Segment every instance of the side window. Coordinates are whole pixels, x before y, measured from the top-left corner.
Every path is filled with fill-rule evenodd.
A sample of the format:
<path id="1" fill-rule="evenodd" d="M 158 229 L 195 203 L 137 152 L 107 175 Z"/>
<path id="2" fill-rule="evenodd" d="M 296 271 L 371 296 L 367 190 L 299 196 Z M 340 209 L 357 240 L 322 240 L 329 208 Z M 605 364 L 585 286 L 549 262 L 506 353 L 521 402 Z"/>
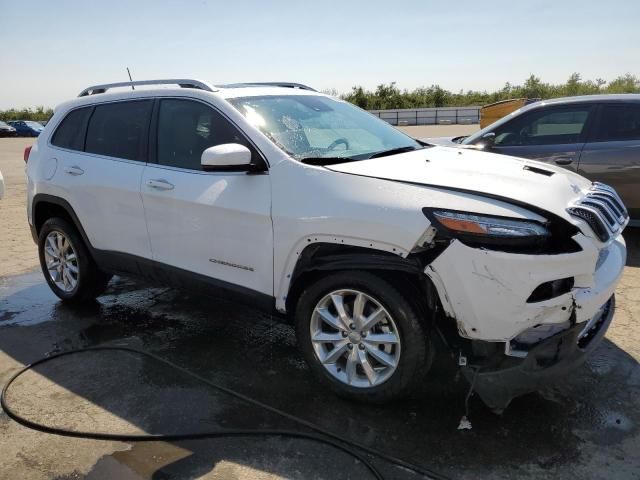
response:
<path id="1" fill-rule="evenodd" d="M 604 105 L 602 111 L 598 129 L 595 134 L 595 138 L 591 141 L 617 141 L 640 140 L 640 105 Z"/>
<path id="2" fill-rule="evenodd" d="M 251 150 L 254 162 L 257 154 L 252 146 L 240 132 L 230 122 L 214 109 L 206 105 L 196 101 L 177 99 L 166 99 L 161 101 L 158 116 L 157 145 L 157 156 L 158 164 L 196 170 L 201 170 L 201 155 L 204 150 L 212 146 L 228 143 L 239 143 L 246 146 Z"/>
<path id="3" fill-rule="evenodd" d="M 93 107 L 84 107 L 72 111 L 65 117 L 57 128 L 53 135 L 51 143 L 55 146 L 69 149 L 83 151 L 84 145 L 86 123 L 92 111 Z"/>
<path id="4" fill-rule="evenodd" d="M 521 118 L 517 118 L 503 125 L 496 130 L 495 145 L 511 146 L 530 145 L 546 145 L 575 143 L 580 141 L 590 114 L 590 106 L 556 109 L 531 113 Z"/>
<path id="5" fill-rule="evenodd" d="M 88 124 L 85 152 L 132 160 L 145 161 L 148 128 L 153 103 L 151 99 L 140 101 L 131 101 L 102 104 L 96 106 Z"/>

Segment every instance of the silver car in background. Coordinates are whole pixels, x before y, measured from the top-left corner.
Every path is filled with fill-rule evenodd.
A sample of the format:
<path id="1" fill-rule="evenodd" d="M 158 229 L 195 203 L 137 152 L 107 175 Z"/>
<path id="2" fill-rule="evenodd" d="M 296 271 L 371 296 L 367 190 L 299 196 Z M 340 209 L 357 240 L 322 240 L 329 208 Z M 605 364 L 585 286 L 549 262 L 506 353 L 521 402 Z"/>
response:
<path id="1" fill-rule="evenodd" d="M 562 166 L 594 181 L 603 182 L 615 188 L 627 207 L 634 226 L 640 226 L 640 94 L 621 94 L 617 95 L 597 95 L 563 98 L 540 101 L 526 106 L 506 116 L 469 137 L 422 139 L 427 143 L 444 145 L 481 148 L 496 153 L 527 158 Z"/>

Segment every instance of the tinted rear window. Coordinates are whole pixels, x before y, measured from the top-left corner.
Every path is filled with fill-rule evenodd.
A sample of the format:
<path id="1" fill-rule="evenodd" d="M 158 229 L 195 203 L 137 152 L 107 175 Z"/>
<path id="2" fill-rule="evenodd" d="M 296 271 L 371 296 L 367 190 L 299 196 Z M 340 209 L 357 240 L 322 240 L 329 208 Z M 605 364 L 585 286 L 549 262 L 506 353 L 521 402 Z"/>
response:
<path id="1" fill-rule="evenodd" d="M 144 161 L 146 153 L 148 127 L 152 108 L 152 100 L 144 100 L 104 104 L 96 106 L 88 127 L 85 151 L 112 157 Z"/>
<path id="2" fill-rule="evenodd" d="M 595 136 L 595 141 L 617 141 L 636 140 L 640 139 L 640 105 L 605 105 L 603 108 L 599 128 Z"/>
<path id="3" fill-rule="evenodd" d="M 52 144 L 59 147 L 75 150 L 83 150 L 84 146 L 84 141 L 86 122 L 91 112 L 93 107 L 86 107 L 71 111 L 63 120 L 54 133 L 52 140 Z"/>

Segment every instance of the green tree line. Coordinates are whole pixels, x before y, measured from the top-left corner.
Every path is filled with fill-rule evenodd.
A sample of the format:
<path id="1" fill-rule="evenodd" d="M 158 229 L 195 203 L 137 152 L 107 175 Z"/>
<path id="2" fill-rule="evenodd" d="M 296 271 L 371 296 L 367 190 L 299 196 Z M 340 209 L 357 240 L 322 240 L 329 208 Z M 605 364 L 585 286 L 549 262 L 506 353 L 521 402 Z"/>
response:
<path id="1" fill-rule="evenodd" d="M 573 73 L 564 84 L 554 84 L 542 82 L 540 78 L 532 74 L 522 85 L 513 85 L 507 82 L 502 89 L 492 92 L 471 90 L 454 93 L 437 85 L 417 88 L 413 90 L 400 90 L 394 82 L 379 85 L 372 92 L 360 86 L 353 86 L 351 92 L 341 95 L 335 90 L 329 90 L 324 93 L 338 96 L 365 109 L 372 110 L 431 107 L 462 106 L 478 106 L 512 98 L 547 98 L 608 93 L 640 93 L 640 78 L 628 73 L 608 82 L 600 78 L 593 80 L 583 80 L 579 73 Z M 47 120 L 54 113 L 51 108 L 40 106 L 34 108 L 0 110 L 0 121 L 19 120 Z"/>
<path id="2" fill-rule="evenodd" d="M 350 92 L 340 97 L 367 110 L 374 110 L 408 108 L 461 106 L 479 106 L 503 100 L 515 98 L 551 98 L 580 95 L 626 93 L 640 93 L 640 78 L 629 73 L 618 77 L 609 82 L 599 78 L 595 80 L 583 80 L 579 73 L 573 73 L 564 84 L 554 84 L 542 82 L 540 78 L 532 74 L 522 85 L 513 85 L 507 82 L 502 89 L 493 92 L 469 90 L 455 93 L 442 88 L 438 85 L 417 88 L 410 91 L 406 89 L 400 91 L 395 82 L 378 85 L 374 91 L 367 90 L 360 86 L 354 86 Z"/>
<path id="3" fill-rule="evenodd" d="M 0 110 L 0 121 L 23 120 L 34 120 L 32 121 L 48 120 L 53 113 L 52 108 L 47 108 L 43 106 L 39 106 L 35 108 L 32 108 Z"/>

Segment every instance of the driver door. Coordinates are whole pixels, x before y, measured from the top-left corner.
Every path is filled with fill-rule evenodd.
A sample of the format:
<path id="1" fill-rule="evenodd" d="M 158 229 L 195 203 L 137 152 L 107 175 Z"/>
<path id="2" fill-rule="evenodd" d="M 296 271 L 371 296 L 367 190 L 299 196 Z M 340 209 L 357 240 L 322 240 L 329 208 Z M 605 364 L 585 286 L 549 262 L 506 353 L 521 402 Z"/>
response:
<path id="1" fill-rule="evenodd" d="M 240 293 L 246 296 L 252 292 L 271 296 L 273 292 L 273 239 L 271 215 L 271 187 L 269 173 L 252 174 L 242 171 L 202 171 L 201 154 L 207 147 L 229 143 L 241 143 L 251 150 L 254 164 L 264 163 L 262 156 L 238 129 L 222 114 L 207 104 L 196 100 L 165 98 L 158 101 L 155 126 L 151 138 L 151 159 L 155 163 L 148 163 L 142 175 L 141 192 L 153 258 L 158 264 L 176 269 L 163 269 L 178 275 L 203 280 L 227 294 Z"/>
<path id="2" fill-rule="evenodd" d="M 495 141 L 491 148 L 492 152 L 530 159 L 549 163 L 566 168 L 573 171 L 577 171 L 580 155 L 585 143 L 586 134 L 590 126 L 593 115 L 593 106 L 588 104 L 577 104 L 573 106 L 564 106 L 538 109 L 529 113 L 516 118 L 500 126 L 495 132 Z"/>

